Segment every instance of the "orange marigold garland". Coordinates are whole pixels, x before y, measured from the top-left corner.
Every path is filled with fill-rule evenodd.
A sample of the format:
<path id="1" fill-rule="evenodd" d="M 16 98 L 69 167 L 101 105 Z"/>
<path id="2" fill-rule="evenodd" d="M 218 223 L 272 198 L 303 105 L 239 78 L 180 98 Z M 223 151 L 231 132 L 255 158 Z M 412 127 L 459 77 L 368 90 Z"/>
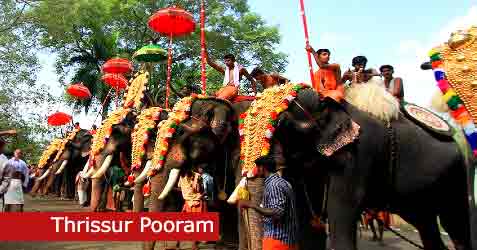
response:
<path id="1" fill-rule="evenodd" d="M 157 127 L 159 119 L 161 114 L 164 110 L 159 107 L 154 107 L 143 110 L 137 118 L 137 123 L 132 134 L 132 146 L 131 169 L 132 171 L 139 170 L 142 164 L 142 161 L 145 155 L 146 151 L 146 146 L 154 129 Z M 134 176 L 132 173 L 128 178 L 129 183 L 134 183 Z"/>
<path id="2" fill-rule="evenodd" d="M 43 152 L 38 164 L 38 168 L 41 169 L 45 167 L 48 162 L 48 159 L 59 150 L 62 143 L 64 139 L 59 139 L 59 138 L 53 140 L 44 152 Z"/>
<path id="3" fill-rule="evenodd" d="M 189 117 L 189 115 L 193 101 L 199 98 L 206 98 L 202 95 L 191 95 L 191 96 L 183 98 L 175 104 L 172 110 L 168 115 L 168 119 L 161 122 L 158 133 L 154 150 L 154 153 L 152 161 L 152 169 L 148 173 L 148 177 L 151 177 L 157 174 L 157 171 L 163 167 L 167 153 L 169 148 L 169 144 L 170 140 L 173 136 L 179 124 L 183 121 Z"/>
<path id="4" fill-rule="evenodd" d="M 296 98 L 298 91 L 310 86 L 303 84 L 285 84 L 266 89 L 262 94 L 257 96 L 257 98 L 246 112 L 241 114 L 239 120 L 239 129 L 241 148 L 240 162 L 242 167 L 242 175 L 248 177 L 252 177 L 256 176 L 257 170 L 254 161 L 261 156 L 268 155 L 270 150 L 270 141 L 274 133 L 277 120 L 279 115 L 288 108 L 289 104 Z"/>
<path id="5" fill-rule="evenodd" d="M 121 123 L 126 117 L 131 110 L 129 109 L 120 107 L 108 116 L 108 118 L 104 120 L 101 126 L 93 137 L 92 145 L 91 150 L 90 166 L 94 164 L 94 157 L 100 153 L 104 148 L 107 143 L 112 132 L 112 126 Z"/>
<path id="6" fill-rule="evenodd" d="M 126 108 L 135 108 L 139 110 L 142 106 L 143 105 L 144 93 L 145 89 L 146 91 L 146 86 L 149 80 L 149 73 L 143 70 L 141 70 L 141 71 L 135 74 L 133 79 L 130 82 L 130 84 L 126 89 L 127 92 L 124 97 L 123 107 Z"/>

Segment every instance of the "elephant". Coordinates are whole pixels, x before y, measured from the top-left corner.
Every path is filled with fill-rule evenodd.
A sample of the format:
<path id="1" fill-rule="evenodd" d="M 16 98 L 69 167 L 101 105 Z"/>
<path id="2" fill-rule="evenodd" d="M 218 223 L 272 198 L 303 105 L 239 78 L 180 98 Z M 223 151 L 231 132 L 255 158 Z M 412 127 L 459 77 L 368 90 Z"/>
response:
<path id="1" fill-rule="evenodd" d="M 63 152 L 58 152 L 60 153 L 55 162 L 54 158 L 57 154 L 53 154 L 47 162 L 48 169 L 36 180 L 31 192 L 34 193 L 41 189 L 41 194 L 45 195 L 52 190 L 64 198 L 71 199 L 75 197 L 75 179 L 76 175 L 87 161 L 89 154 L 92 139 L 92 135 L 86 130 L 82 129 L 77 131 L 73 138 L 66 143 Z M 59 184 L 55 187 L 52 187 L 55 183 Z"/>
<path id="2" fill-rule="evenodd" d="M 95 162 L 93 167 L 89 174 L 91 176 L 92 188 L 90 210 L 95 211 L 101 211 L 106 208 L 101 204 L 102 196 L 110 197 L 112 189 L 107 180 L 111 177 L 107 172 L 112 165 L 121 166 L 127 176 L 130 171 L 129 167 L 131 162 L 131 152 L 132 148 L 131 135 L 134 127 L 137 121 L 138 112 L 132 109 L 121 122 L 112 126 L 111 134 L 109 139 L 99 154 L 95 156 Z M 167 118 L 167 112 L 162 110 L 159 121 Z M 113 209 L 113 205 L 106 201 L 109 209 Z M 106 200 L 110 200 L 107 197 Z"/>
<path id="3" fill-rule="evenodd" d="M 470 240 L 477 234 L 471 234 L 470 211 L 476 211 L 467 187 L 468 181 L 466 170 L 472 163 L 461 152 L 455 140 L 439 140 L 400 113 L 398 119 L 388 124 L 346 102 L 339 103 L 328 97 L 324 98 L 312 89 L 305 89 L 298 92 L 297 97 L 278 118 L 278 124 L 272 140 L 271 154 L 278 149 L 282 150 L 287 163 L 299 162 L 304 164 L 295 164 L 288 171 L 309 191 L 315 189 L 319 190 L 308 204 L 317 209 L 326 196 L 326 210 L 330 227 L 332 248 L 337 250 L 356 249 L 356 223 L 364 208 L 374 208 L 398 214 L 418 230 L 425 249 L 446 249 L 441 239 L 437 219 L 438 215 L 443 227 L 448 233 L 457 249 L 475 249 Z M 310 176 L 309 171 L 320 172 L 325 175 L 325 185 L 327 192 L 321 193 L 323 183 Z M 353 140 L 347 140 L 349 131 L 353 131 L 359 125 L 359 136 Z M 323 148 L 335 150 L 323 152 Z M 299 180 L 300 175 L 306 178 Z"/>
<path id="4" fill-rule="evenodd" d="M 235 182 L 235 170 L 231 163 L 235 157 L 238 161 L 238 154 L 234 157 L 232 149 L 237 149 L 238 136 L 231 136 L 238 133 L 237 117 L 231 103 L 213 98 L 196 99 L 192 104 L 189 118 L 183 121 L 169 144 L 169 148 L 164 165 L 150 180 L 151 184 L 150 207 L 150 212 L 181 211 L 182 201 L 182 195 L 174 188 L 180 176 L 197 166 L 206 164 L 214 177 L 218 177 L 216 182 L 219 187 L 224 187 L 224 180 L 228 179 L 225 190 L 233 190 Z M 223 231 L 228 231 L 223 235 L 230 236 L 231 240 L 236 240 L 237 229 L 233 227 L 237 216 L 236 208 L 229 208 L 221 212 Z M 154 249 L 155 242 L 145 242 L 142 249 Z M 224 171 L 216 166 L 223 167 L 224 163 L 231 166 Z M 243 105 L 248 107 L 250 102 Z"/>

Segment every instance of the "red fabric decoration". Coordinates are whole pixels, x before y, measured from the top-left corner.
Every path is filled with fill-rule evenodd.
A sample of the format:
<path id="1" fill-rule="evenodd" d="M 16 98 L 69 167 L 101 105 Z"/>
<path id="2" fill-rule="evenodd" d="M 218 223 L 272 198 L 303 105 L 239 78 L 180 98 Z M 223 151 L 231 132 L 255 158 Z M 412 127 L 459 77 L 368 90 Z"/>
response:
<path id="1" fill-rule="evenodd" d="M 118 74 L 107 73 L 101 77 L 101 80 L 112 87 L 116 89 L 122 89 L 126 88 L 128 84 L 128 80 L 122 75 Z"/>
<path id="2" fill-rule="evenodd" d="M 67 89 L 67 93 L 72 96 L 78 99 L 89 99 L 91 96 L 91 94 L 88 88 L 81 83 L 76 83 L 78 84 L 73 84 L 68 87 Z"/>
<path id="3" fill-rule="evenodd" d="M 64 125 L 68 123 L 72 120 L 72 117 L 69 115 L 65 113 L 61 112 L 57 112 L 49 116 L 48 117 L 47 121 L 49 125 L 54 126 L 60 126 Z"/>
<path id="4" fill-rule="evenodd" d="M 159 10 L 149 18 L 148 25 L 150 29 L 165 36 L 170 36 L 174 37 L 187 35 L 193 32 L 195 28 L 195 23 L 192 14 L 184 10 L 184 9 L 173 6 L 173 7 L 164 8 Z"/>
<path id="5" fill-rule="evenodd" d="M 129 60 L 121 58 L 114 58 L 107 61 L 106 62 L 102 67 L 102 71 L 105 73 L 114 73 L 123 74 L 131 72 L 133 69 L 132 63 Z"/>

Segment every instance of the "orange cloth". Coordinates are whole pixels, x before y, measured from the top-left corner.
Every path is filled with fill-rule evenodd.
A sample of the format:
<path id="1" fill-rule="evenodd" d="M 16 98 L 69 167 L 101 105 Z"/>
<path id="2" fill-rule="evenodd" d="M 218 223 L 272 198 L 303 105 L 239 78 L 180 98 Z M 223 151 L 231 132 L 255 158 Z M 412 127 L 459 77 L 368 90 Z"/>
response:
<path id="1" fill-rule="evenodd" d="M 380 211 L 376 213 L 374 212 L 367 212 L 365 217 L 366 221 L 365 223 L 367 224 L 374 218 L 375 218 L 385 223 L 383 224 L 388 227 L 391 225 L 391 217 L 389 212 L 384 211 Z"/>
<path id="2" fill-rule="evenodd" d="M 201 200 L 202 201 L 195 201 L 191 202 L 187 201 L 185 202 L 183 207 L 182 212 L 199 212 L 197 213 L 203 212 L 207 212 L 207 206 L 205 202 Z"/>
<path id="3" fill-rule="evenodd" d="M 262 250 L 295 250 L 298 248 L 294 245 L 288 245 L 278 240 L 270 238 L 263 238 L 262 245 Z"/>
<path id="4" fill-rule="evenodd" d="M 238 95 L 239 90 L 238 88 L 234 86 L 229 84 L 230 85 L 225 86 L 218 91 L 216 93 L 216 97 L 220 99 L 223 99 L 231 101 L 232 100 Z"/>
<path id="5" fill-rule="evenodd" d="M 329 97 L 339 102 L 344 98 L 344 88 L 342 84 L 338 84 L 336 77 L 336 73 L 332 70 L 328 69 L 318 69 L 314 74 L 314 78 L 316 85 L 315 90 L 323 95 L 323 97 Z"/>

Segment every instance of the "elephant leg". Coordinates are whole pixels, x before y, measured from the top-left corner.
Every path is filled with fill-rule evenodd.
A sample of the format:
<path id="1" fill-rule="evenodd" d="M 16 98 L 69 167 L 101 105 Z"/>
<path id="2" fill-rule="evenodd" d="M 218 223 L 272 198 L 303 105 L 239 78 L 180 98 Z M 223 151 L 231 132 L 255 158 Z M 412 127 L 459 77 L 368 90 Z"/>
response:
<path id="1" fill-rule="evenodd" d="M 31 195 L 34 195 L 39 194 L 41 185 L 43 183 L 45 183 L 41 180 L 35 179 L 34 185 L 33 186 L 30 192 Z"/>
<path id="2" fill-rule="evenodd" d="M 54 174 L 53 171 L 50 171 L 50 173 L 46 178 L 46 182 L 44 182 L 45 184 L 41 193 L 43 195 L 47 195 L 50 189 L 55 183 L 55 181 L 56 179 Z"/>
<path id="3" fill-rule="evenodd" d="M 330 180 L 329 188 L 328 205 L 327 209 L 329 217 L 330 233 L 330 243 L 332 249 L 341 250 L 356 250 L 357 246 L 356 242 L 357 238 L 357 223 L 360 213 L 359 205 L 362 201 L 362 197 L 365 193 L 361 194 L 356 193 L 356 190 L 362 190 L 361 188 L 353 186 L 350 178 L 345 178 L 333 176 Z"/>
<path id="4" fill-rule="evenodd" d="M 442 250 L 447 248 L 441 238 L 439 227 L 437 221 L 437 215 L 423 212 L 422 213 L 410 214 L 405 213 L 400 215 L 401 217 L 415 227 L 418 231 L 423 245 L 425 250 Z"/>
<path id="5" fill-rule="evenodd" d="M 247 250 L 248 248 L 248 229 L 245 223 L 244 217 L 242 211 L 242 209 L 238 208 L 238 216 L 239 242 L 239 246 L 238 250 Z"/>

